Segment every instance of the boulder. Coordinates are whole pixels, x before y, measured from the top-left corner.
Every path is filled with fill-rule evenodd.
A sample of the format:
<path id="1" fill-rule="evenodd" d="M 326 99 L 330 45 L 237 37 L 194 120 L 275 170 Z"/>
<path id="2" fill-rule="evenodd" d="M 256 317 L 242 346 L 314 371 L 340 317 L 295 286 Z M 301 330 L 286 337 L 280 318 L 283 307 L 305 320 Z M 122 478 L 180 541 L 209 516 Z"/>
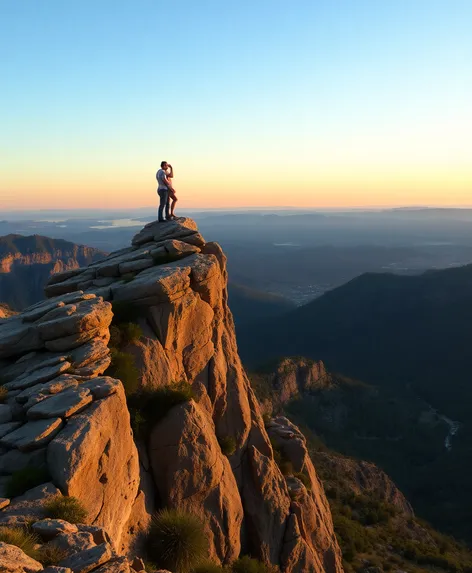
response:
<path id="1" fill-rule="evenodd" d="M 10 382 L 4 385 L 10 390 L 20 390 L 31 387 L 35 385 L 49 381 L 55 378 L 60 374 L 67 371 L 71 367 L 71 363 L 67 361 L 61 361 L 54 365 L 36 369 L 25 376 L 14 381 Z"/>
<path id="2" fill-rule="evenodd" d="M 110 560 L 112 556 L 112 550 L 109 544 L 105 543 L 98 546 L 95 546 L 80 552 L 76 553 L 60 562 L 59 565 L 71 569 L 73 573 L 87 573 L 95 569 L 104 563 Z"/>
<path id="3" fill-rule="evenodd" d="M 25 452 L 14 449 L 0 455 L 0 475 L 9 475 L 29 467 L 39 469 L 46 468 L 46 448 L 43 448 L 31 451 Z"/>
<path id="4" fill-rule="evenodd" d="M 105 527 L 109 533 L 115 546 L 119 546 L 123 528 L 129 516 L 139 486 L 139 466 L 137 452 L 132 437 L 128 411 L 123 389 L 120 384 L 115 393 L 102 400 L 95 402 L 84 411 L 69 418 L 65 427 L 48 446 L 48 467 L 54 481 L 60 487 L 64 494 L 76 497 L 81 500 L 89 514 L 89 523 Z"/>
<path id="5" fill-rule="evenodd" d="M 40 535 L 43 539 L 48 540 L 53 538 L 60 534 L 65 533 L 76 533 L 78 530 L 77 526 L 61 519 L 43 519 L 32 524 L 32 528 L 34 532 Z"/>
<path id="6" fill-rule="evenodd" d="M 286 521 L 290 512 L 290 500 L 284 478 L 274 461 L 269 457 L 262 454 L 256 447 L 252 446 L 248 451 L 247 461 L 250 474 L 247 477 L 248 481 L 245 485 L 243 499 L 245 515 L 248 529 L 251 533 L 250 545 L 255 554 L 266 563 L 278 563 L 279 553 L 283 543 L 286 526 Z"/>
<path id="7" fill-rule="evenodd" d="M 29 419 L 34 420 L 44 418 L 54 418 L 58 417 L 69 418 L 74 414 L 83 410 L 86 406 L 92 402 L 93 398 L 92 394 L 89 389 L 81 386 L 60 393 L 41 401 L 27 410 L 27 415 Z"/>
<path id="8" fill-rule="evenodd" d="M 130 567 L 128 560 L 124 557 L 117 557 L 119 558 L 114 558 L 103 565 L 94 571 L 94 573 L 129 573 L 133 570 Z"/>
<path id="9" fill-rule="evenodd" d="M 58 534 L 55 538 L 54 542 L 56 546 L 65 551 L 68 556 L 90 549 L 96 546 L 93 536 L 91 533 L 83 531 L 78 531 L 77 526 L 75 531 L 65 531 Z"/>
<path id="10" fill-rule="evenodd" d="M 63 424 L 61 418 L 52 418 L 48 419 L 28 422 L 12 432 L 3 436 L 0 440 L 0 445 L 12 448 L 17 448 L 21 451 L 25 452 L 45 445 L 52 440 L 54 436 L 58 433 Z"/>
<path id="11" fill-rule="evenodd" d="M 186 237 L 190 236 L 198 232 L 197 224 L 192 219 L 180 217 L 162 225 L 157 221 L 147 224 L 132 240 L 132 245 L 139 246 L 152 241 L 158 242 L 169 238 L 182 240 L 186 242 Z"/>
<path id="12" fill-rule="evenodd" d="M 15 523 L 22 523 L 25 525 L 32 520 L 36 521 L 44 517 L 44 512 L 43 505 L 61 493 L 52 483 L 46 483 L 29 490 L 22 495 L 12 499 L 8 506 L 0 512 L 0 523 L 15 525 Z M 14 518 L 22 518 L 19 520 Z"/>
<path id="13" fill-rule="evenodd" d="M 2 542 L 0 542 L 0 571 L 3 573 L 35 573 L 43 570 L 42 564 L 26 555 L 19 547 Z"/>
<path id="14" fill-rule="evenodd" d="M 206 412 L 192 401 L 174 407 L 161 422 L 156 425 L 151 434 L 149 448 L 149 454 L 155 483 L 164 506 L 176 508 L 192 513 L 200 517 L 204 523 L 210 546 L 210 557 L 226 563 L 238 558 L 240 551 L 240 532 L 243 516 L 243 511 L 237 485 L 228 460 L 222 453 L 216 437 L 213 422 Z"/>

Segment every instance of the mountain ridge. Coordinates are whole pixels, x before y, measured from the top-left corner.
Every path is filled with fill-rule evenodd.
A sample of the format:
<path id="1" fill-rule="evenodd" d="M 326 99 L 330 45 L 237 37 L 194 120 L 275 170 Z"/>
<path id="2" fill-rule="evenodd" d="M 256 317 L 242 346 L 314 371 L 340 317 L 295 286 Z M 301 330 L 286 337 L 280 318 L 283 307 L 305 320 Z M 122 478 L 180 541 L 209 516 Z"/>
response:
<path id="1" fill-rule="evenodd" d="M 82 245 L 78 245 L 62 239 L 54 239 L 40 235 L 25 236 L 17 234 L 10 234 L 0 238 L 0 300 L 16 310 L 20 310 L 25 307 L 40 301 L 44 296 L 43 289 L 52 274 L 79 267 L 93 262 L 104 257 L 105 253 L 96 249 Z"/>

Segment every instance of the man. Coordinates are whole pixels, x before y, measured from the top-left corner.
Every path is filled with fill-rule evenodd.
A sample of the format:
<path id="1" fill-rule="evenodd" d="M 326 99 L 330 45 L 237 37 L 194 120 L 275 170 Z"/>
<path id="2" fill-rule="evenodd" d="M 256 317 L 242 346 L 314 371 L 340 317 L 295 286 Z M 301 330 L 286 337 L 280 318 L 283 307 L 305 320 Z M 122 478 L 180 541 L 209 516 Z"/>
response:
<path id="1" fill-rule="evenodd" d="M 157 171 L 156 176 L 158 183 L 158 189 L 157 191 L 160 198 L 160 202 L 158 212 L 158 221 L 163 222 L 166 220 L 171 220 L 173 217 L 170 212 L 170 193 L 174 194 L 172 184 L 167 175 L 167 169 L 170 169 L 172 177 L 173 173 L 172 166 L 165 161 L 161 161 L 161 168 Z M 165 210 L 165 220 L 164 217 L 164 208 Z"/>

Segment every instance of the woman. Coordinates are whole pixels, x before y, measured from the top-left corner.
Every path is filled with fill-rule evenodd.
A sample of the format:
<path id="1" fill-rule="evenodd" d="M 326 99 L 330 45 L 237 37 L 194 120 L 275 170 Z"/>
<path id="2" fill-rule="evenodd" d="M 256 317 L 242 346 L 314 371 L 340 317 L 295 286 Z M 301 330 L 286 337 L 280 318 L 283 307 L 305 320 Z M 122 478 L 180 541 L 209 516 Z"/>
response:
<path id="1" fill-rule="evenodd" d="M 167 164 L 167 168 L 166 172 L 167 178 L 170 184 L 169 188 L 169 197 L 172 201 L 170 205 L 170 218 L 175 219 L 174 209 L 176 204 L 178 200 L 172 183 L 172 179 L 174 176 L 173 172 L 173 168 L 171 164 Z"/>

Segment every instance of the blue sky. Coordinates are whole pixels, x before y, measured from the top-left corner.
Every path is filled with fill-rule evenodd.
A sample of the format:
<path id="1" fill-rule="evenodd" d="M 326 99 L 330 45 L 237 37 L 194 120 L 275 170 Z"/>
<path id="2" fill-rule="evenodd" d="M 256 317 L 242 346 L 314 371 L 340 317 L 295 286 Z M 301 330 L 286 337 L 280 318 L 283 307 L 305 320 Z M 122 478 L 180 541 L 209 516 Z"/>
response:
<path id="1" fill-rule="evenodd" d="M 3 126 L 0 138 L 0 207 L 105 206 L 112 197 L 117 206 L 146 205 L 155 201 L 154 171 L 162 157 L 176 166 L 176 186 L 184 202 L 210 206 L 288 204 L 318 206 L 426 203 L 437 204 L 466 204 L 472 181 L 470 154 L 472 75 L 471 0 L 404 0 L 220 1 L 115 1 L 0 0 L 0 31 Z"/>

